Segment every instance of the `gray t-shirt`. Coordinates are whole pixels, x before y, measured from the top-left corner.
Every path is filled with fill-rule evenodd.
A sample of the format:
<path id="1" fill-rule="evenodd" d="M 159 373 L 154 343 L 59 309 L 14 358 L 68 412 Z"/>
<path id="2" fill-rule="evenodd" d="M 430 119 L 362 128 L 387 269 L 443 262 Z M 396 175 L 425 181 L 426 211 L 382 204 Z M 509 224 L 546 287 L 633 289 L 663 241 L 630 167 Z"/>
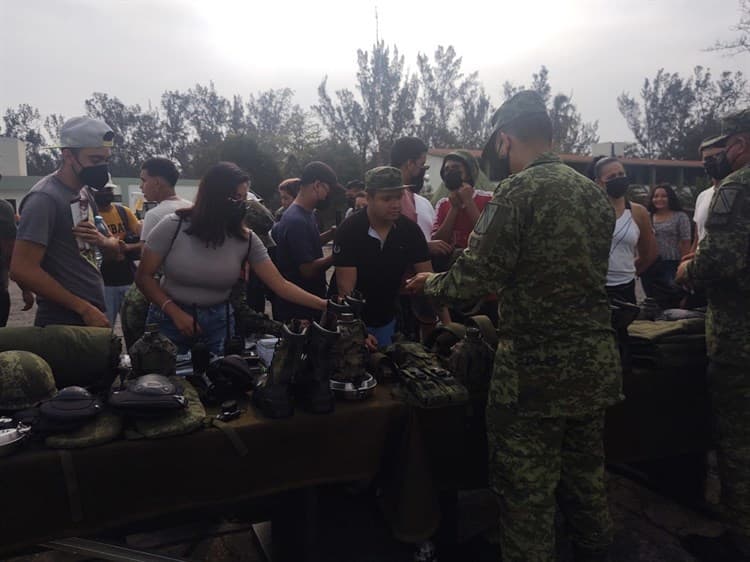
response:
<path id="1" fill-rule="evenodd" d="M 667 220 L 658 222 L 654 220 L 653 214 L 652 221 L 660 257 L 662 260 L 677 261 L 681 259 L 681 257 L 679 245 L 680 241 L 691 241 L 691 229 L 690 220 L 684 212 L 678 212 L 673 212 Z"/>
<path id="2" fill-rule="evenodd" d="M 175 213 L 164 218 L 151 232 L 146 242 L 147 248 L 165 258 L 162 267 L 164 273 L 161 282 L 162 288 L 171 298 L 180 303 L 205 307 L 216 305 L 227 300 L 233 286 L 240 277 L 242 266 L 246 259 L 253 265 L 269 259 L 266 248 L 255 233 L 251 233 L 251 241 L 227 237 L 222 245 L 215 248 L 184 231 L 190 226 L 189 220 L 183 220 L 179 234 L 175 237 L 180 219 Z"/>
<path id="3" fill-rule="evenodd" d="M 155 226 L 166 216 L 173 213 L 182 208 L 189 207 L 193 203 L 181 198 L 164 200 L 155 207 L 149 210 L 145 215 L 143 219 L 140 240 L 145 241 L 148 235 Z"/>
<path id="4" fill-rule="evenodd" d="M 22 201 L 19 210 L 21 216 L 16 238 L 45 246 L 45 253 L 40 266 L 62 286 L 75 295 L 89 302 L 101 310 L 105 311 L 104 290 L 102 277 L 95 264 L 84 257 L 79 249 L 77 241 L 72 232 L 74 226 L 70 203 L 85 196 L 85 191 L 75 192 L 66 186 L 54 175 L 49 175 L 38 182 Z M 83 319 L 77 314 L 69 309 L 47 300 L 40 296 L 37 300 L 38 306 L 35 322 L 36 327 L 51 324 L 83 325 Z"/>

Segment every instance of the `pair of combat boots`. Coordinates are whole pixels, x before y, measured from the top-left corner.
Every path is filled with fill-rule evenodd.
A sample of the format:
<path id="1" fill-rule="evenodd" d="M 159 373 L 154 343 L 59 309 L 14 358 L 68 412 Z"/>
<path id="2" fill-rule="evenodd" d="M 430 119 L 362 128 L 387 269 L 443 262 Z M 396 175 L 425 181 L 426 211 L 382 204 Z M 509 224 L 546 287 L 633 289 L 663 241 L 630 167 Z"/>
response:
<path id="1" fill-rule="evenodd" d="M 355 295 L 344 299 L 331 298 L 320 322 L 315 322 L 303 328 L 298 320 L 283 326 L 267 376 L 259 383 L 254 392 L 253 401 L 265 416 L 271 418 L 283 418 L 293 415 L 295 403 L 310 413 L 322 414 L 334 411 L 335 396 L 331 388 L 331 378 L 356 377 L 365 370 L 365 328 L 359 317 L 365 301 Z"/>

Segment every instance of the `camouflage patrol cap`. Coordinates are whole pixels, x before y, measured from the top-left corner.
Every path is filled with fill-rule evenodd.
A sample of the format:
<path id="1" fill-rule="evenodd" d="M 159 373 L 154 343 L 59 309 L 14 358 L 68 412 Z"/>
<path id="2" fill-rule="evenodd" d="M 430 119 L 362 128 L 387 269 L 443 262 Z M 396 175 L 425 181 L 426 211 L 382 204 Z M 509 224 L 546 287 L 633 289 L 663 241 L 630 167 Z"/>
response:
<path id="1" fill-rule="evenodd" d="M 723 148 L 727 137 L 717 136 L 708 137 L 702 141 L 699 147 L 699 153 L 701 153 L 705 150 L 711 148 Z"/>
<path id="2" fill-rule="evenodd" d="M 538 92 L 531 90 L 524 90 L 516 94 L 502 104 L 495 113 L 492 118 L 492 126 L 494 132 L 506 126 L 519 118 L 536 114 L 547 114 L 547 110 L 543 99 Z"/>
<path id="3" fill-rule="evenodd" d="M 380 166 L 367 171 L 365 175 L 365 188 L 367 192 L 388 191 L 393 191 L 400 190 L 406 187 L 403 183 L 402 178 L 401 171 L 395 167 L 387 166 Z"/>
<path id="4" fill-rule="evenodd" d="M 716 142 L 726 141 L 730 136 L 742 133 L 750 133 L 750 108 L 746 108 L 746 109 L 725 115 L 722 119 L 722 128 L 721 135 L 716 138 Z"/>
<path id="5" fill-rule="evenodd" d="M 6 351 L 0 353 L 0 411 L 16 411 L 34 407 L 40 402 L 53 397 L 57 392 L 54 378 L 49 364 L 41 357 L 33 353 L 25 351 Z"/>

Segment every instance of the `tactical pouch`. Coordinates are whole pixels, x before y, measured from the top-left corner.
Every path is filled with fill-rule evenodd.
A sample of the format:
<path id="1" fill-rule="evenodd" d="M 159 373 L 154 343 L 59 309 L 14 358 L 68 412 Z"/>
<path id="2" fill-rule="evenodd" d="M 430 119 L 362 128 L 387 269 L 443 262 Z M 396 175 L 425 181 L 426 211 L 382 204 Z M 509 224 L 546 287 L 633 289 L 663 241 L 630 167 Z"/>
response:
<path id="1" fill-rule="evenodd" d="M 190 383 L 183 381 L 182 386 L 186 406 L 176 411 L 170 411 L 165 415 L 158 417 L 142 417 L 135 420 L 135 429 L 126 431 L 126 437 L 130 439 L 147 438 L 152 439 L 163 438 L 190 433 L 202 427 L 206 416 L 206 411 L 199 399 L 197 392 Z"/>
<path id="2" fill-rule="evenodd" d="M 209 367 L 206 374 L 213 386 L 218 399 L 248 392 L 252 389 L 254 381 L 253 373 L 246 360 L 238 355 L 225 355 L 225 356 L 210 363 Z"/>
<path id="3" fill-rule="evenodd" d="M 164 415 L 172 411 L 184 409 L 187 405 L 188 401 L 183 392 L 183 386 L 162 375 L 150 374 L 127 382 L 124 389 L 114 391 L 110 394 L 109 403 L 115 410 L 137 418 L 149 418 Z"/>
<path id="4" fill-rule="evenodd" d="M 102 410 L 102 403 L 86 389 L 78 386 L 71 386 L 60 390 L 57 395 L 52 398 L 41 403 L 40 408 L 40 412 L 45 418 L 64 422 L 69 421 L 73 422 L 83 420 L 87 420 L 99 414 Z"/>
<path id="5" fill-rule="evenodd" d="M 420 407 L 427 408 L 442 407 L 452 405 L 465 405 L 469 399 L 468 391 L 452 374 L 441 365 L 440 360 L 434 353 L 430 353 L 425 347 L 418 343 L 410 342 L 401 342 L 388 347 L 387 352 L 396 366 L 397 377 L 402 386 L 403 396 L 405 400 Z"/>

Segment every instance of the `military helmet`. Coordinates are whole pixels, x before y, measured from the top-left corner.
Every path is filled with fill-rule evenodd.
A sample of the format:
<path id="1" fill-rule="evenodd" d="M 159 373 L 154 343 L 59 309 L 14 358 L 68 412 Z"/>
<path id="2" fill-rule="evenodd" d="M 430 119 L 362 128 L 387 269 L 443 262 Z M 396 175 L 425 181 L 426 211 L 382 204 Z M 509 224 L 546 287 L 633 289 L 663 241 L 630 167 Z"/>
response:
<path id="1" fill-rule="evenodd" d="M 694 210 L 695 206 L 695 196 L 690 186 L 680 186 L 675 189 L 676 194 L 679 201 L 681 205 L 683 210 L 690 211 Z"/>
<path id="2" fill-rule="evenodd" d="M 258 201 L 251 199 L 246 202 L 245 224 L 257 235 L 263 235 L 268 233 L 274 225 L 274 219 L 273 215 L 263 204 Z"/>
<path id="3" fill-rule="evenodd" d="M 15 411 L 33 407 L 41 401 L 52 398 L 57 392 L 54 378 L 49 364 L 41 357 L 33 353 L 25 351 L 6 351 L 0 353 L 0 411 Z"/>
<path id="4" fill-rule="evenodd" d="M 631 184 L 628 188 L 626 194 L 629 201 L 640 204 L 640 205 L 647 206 L 649 197 L 649 189 L 645 186 L 638 184 Z"/>

